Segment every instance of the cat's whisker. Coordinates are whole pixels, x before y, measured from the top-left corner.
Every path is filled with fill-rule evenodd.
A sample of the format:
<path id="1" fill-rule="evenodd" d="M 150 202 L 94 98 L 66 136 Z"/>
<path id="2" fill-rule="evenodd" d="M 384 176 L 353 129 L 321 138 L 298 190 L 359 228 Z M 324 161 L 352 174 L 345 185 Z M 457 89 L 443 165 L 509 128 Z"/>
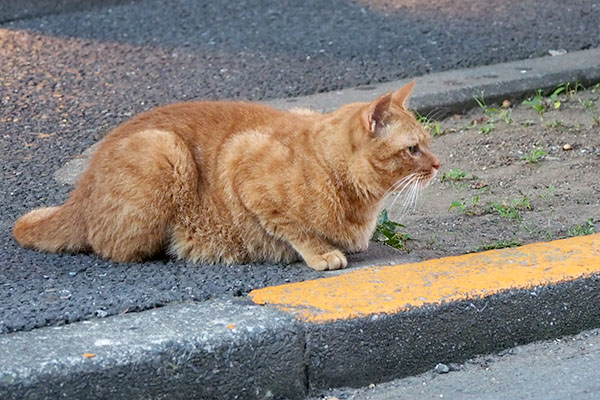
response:
<path id="1" fill-rule="evenodd" d="M 410 210 L 416 211 L 417 203 L 422 191 L 422 183 L 425 178 L 424 176 L 417 176 L 411 183 L 411 188 L 404 201 L 399 218 L 403 218 Z"/>
<path id="2" fill-rule="evenodd" d="M 387 190 L 384 196 L 384 197 L 388 195 L 391 192 L 397 191 L 403 183 L 405 183 L 416 175 L 416 173 L 412 173 L 402 178 L 390 187 L 391 188 Z"/>
<path id="3" fill-rule="evenodd" d="M 411 199 L 410 210 L 414 211 L 416 208 L 417 201 L 421 188 L 421 183 L 422 177 L 418 177 L 415 183 L 415 187 L 413 195 Z"/>
<path id="4" fill-rule="evenodd" d="M 396 195 L 389 208 L 391 211 L 393 216 L 398 219 L 402 217 L 404 213 L 403 209 L 405 208 L 405 204 L 410 194 L 414 187 L 414 183 L 413 183 L 416 178 L 417 177 L 413 176 L 411 178 Z M 408 192 L 406 192 L 406 195 L 401 207 L 400 208 L 401 211 L 399 217 L 396 217 L 396 213 L 393 212 L 394 208 L 393 208 L 395 204 L 398 199 L 408 188 Z"/>
<path id="5" fill-rule="evenodd" d="M 444 115 L 449 109 L 450 108 L 445 107 L 442 107 L 431 110 L 427 115 L 426 118 L 431 121 L 435 121 L 439 117 Z"/>
<path id="6" fill-rule="evenodd" d="M 392 203 L 392 205 L 393 205 L 398 197 L 406 188 L 410 186 L 410 181 L 415 178 L 413 177 L 417 174 L 413 173 L 405 177 L 400 180 L 389 189 L 384 197 L 388 195 L 389 193 L 393 192 L 400 190 L 396 195 Z"/>
<path id="7" fill-rule="evenodd" d="M 424 187 L 422 184 L 424 177 L 421 177 L 419 180 L 418 184 L 415 198 L 413 204 L 413 213 L 416 212 L 417 206 L 418 203 L 424 188 Z"/>
<path id="8" fill-rule="evenodd" d="M 408 180 L 408 182 L 406 182 L 402 188 L 396 195 L 389 208 L 392 209 L 395 203 L 398 198 L 407 188 L 411 188 L 413 182 L 416 177 L 416 174 L 411 174 L 411 179 Z"/>
<path id="9" fill-rule="evenodd" d="M 409 191 L 404 201 L 401 209 L 400 218 L 404 217 L 410 208 L 416 190 L 418 190 L 418 182 L 419 178 L 415 176 L 415 179 L 411 181 L 411 186 Z"/>

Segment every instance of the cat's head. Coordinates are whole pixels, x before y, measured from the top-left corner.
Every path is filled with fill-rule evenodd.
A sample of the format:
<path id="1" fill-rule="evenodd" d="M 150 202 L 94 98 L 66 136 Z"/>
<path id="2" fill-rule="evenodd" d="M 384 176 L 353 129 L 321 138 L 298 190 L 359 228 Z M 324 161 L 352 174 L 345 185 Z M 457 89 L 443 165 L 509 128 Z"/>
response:
<path id="1" fill-rule="evenodd" d="M 366 185 L 377 185 L 380 191 L 400 190 L 409 186 L 414 186 L 420 189 L 428 185 L 436 174 L 440 167 L 440 160 L 429 150 L 430 136 L 416 119 L 413 113 L 406 108 L 407 101 L 416 82 L 412 81 L 395 92 L 389 92 L 368 103 L 353 104 L 348 111 L 352 110 L 349 133 L 353 173 Z"/>

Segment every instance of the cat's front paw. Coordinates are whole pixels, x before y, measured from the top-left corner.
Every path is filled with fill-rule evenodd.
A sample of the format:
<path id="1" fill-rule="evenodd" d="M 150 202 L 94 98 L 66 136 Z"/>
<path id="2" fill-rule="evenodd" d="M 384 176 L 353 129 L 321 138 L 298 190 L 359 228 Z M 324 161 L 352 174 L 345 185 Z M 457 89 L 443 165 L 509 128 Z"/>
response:
<path id="1" fill-rule="evenodd" d="M 346 267 L 348 263 L 346 258 L 343 253 L 338 250 L 334 250 L 320 255 L 315 255 L 306 260 L 308 266 L 314 269 L 319 271 L 330 270 L 334 270 L 341 269 Z"/>
<path id="2" fill-rule="evenodd" d="M 367 250 L 368 248 L 369 242 L 368 240 L 362 243 L 352 243 L 345 249 L 347 253 L 352 254 L 363 252 Z"/>

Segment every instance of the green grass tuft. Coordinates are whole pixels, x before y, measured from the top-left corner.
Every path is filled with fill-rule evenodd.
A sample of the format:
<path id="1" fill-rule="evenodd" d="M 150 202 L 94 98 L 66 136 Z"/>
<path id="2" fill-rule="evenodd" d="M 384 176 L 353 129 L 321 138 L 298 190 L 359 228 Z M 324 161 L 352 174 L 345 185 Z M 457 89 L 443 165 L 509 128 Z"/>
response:
<path id="1" fill-rule="evenodd" d="M 579 236 L 583 236 L 595 233 L 595 227 L 593 218 L 589 218 L 585 224 L 580 225 L 576 224 L 570 227 L 568 231 L 568 236 L 570 237 Z"/>
<path id="2" fill-rule="evenodd" d="M 521 160 L 527 161 L 529 163 L 536 163 L 542 160 L 548 153 L 549 152 L 539 147 L 536 147 L 536 148 L 527 154 L 521 157 Z"/>
<path id="3" fill-rule="evenodd" d="M 400 250 L 404 250 L 408 251 L 406 244 L 406 242 L 413 239 L 407 234 L 399 231 L 400 228 L 406 228 L 406 226 L 389 219 L 388 212 L 385 208 L 378 217 L 377 223 L 373 239 L 376 241 Z"/>

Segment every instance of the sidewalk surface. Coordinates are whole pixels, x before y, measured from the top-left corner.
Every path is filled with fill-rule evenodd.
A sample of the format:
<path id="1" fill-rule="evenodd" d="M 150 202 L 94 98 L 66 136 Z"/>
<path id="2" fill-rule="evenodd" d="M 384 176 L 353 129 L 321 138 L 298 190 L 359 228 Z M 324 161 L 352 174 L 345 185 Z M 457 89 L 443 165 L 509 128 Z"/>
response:
<path id="1" fill-rule="evenodd" d="M 410 253 L 373 243 L 369 252 L 352 257 L 348 271 L 320 274 L 301 265 L 206 266 L 161 259 L 142 264 L 114 264 L 86 255 L 48 255 L 18 248 L 9 234 L 17 215 L 38 205 L 61 203 L 86 161 L 85 151 L 115 124 L 151 106 L 184 99 L 236 97 L 266 101 L 277 107 L 309 106 L 326 111 L 346 102 L 370 99 L 405 82 L 372 83 L 420 75 L 411 105 L 424 114 L 464 115 L 477 120 L 475 131 L 489 124 L 490 115 L 461 114 L 483 92 L 488 103 L 511 98 L 516 116 L 522 97 L 543 88 L 548 94 L 567 81 L 589 87 L 600 81 L 600 53 L 589 40 L 589 35 L 571 37 L 567 55 L 520 60 L 549 50 L 531 47 L 526 35 L 512 53 L 476 50 L 477 45 L 492 49 L 485 36 L 472 46 L 474 65 L 460 46 L 449 49 L 446 62 L 429 54 L 428 45 L 411 54 L 398 53 L 396 41 L 387 42 L 376 32 L 364 33 L 371 40 L 380 40 L 381 49 L 352 58 L 353 44 L 319 40 L 341 28 L 325 24 L 310 37 L 315 19 L 328 18 L 346 25 L 350 36 L 357 34 L 351 21 L 366 18 L 394 30 L 402 19 L 411 30 L 434 10 L 391 10 L 340 1 L 317 16 L 308 7 L 288 10 L 272 3 L 267 11 L 248 15 L 246 3 L 220 10 L 215 6 L 192 6 L 180 0 L 167 13 L 158 2 L 128 2 L 124 5 L 13 20 L 0 25 L 0 55 L 6 62 L 7 74 L 0 76 L 2 169 L 0 239 L 4 255 L 0 269 L 0 398 L 95 398 L 300 398 L 330 387 L 365 385 L 423 372 L 441 361 L 449 363 L 539 340 L 560 337 L 600 326 L 599 300 L 600 238 L 598 234 L 473 254 L 454 225 L 484 221 L 514 228 L 486 209 L 472 207 L 479 220 L 464 213 L 455 219 L 447 219 L 447 202 L 440 202 L 426 219 L 423 215 Z M 546 129 L 562 115 L 571 115 L 559 139 L 575 137 L 571 154 L 550 149 L 549 164 L 537 164 L 527 173 L 540 175 L 562 163 L 571 170 L 594 171 L 600 161 L 594 139 L 597 95 L 582 91 L 561 96 L 562 105 L 534 121 L 532 130 L 543 136 L 558 135 L 559 124 Z M 589 188 L 581 197 L 556 183 L 557 192 L 571 207 L 564 227 L 549 226 L 554 238 L 570 236 L 572 224 L 579 223 L 580 233 L 592 233 L 600 217 L 600 198 L 591 174 Z M 446 145 L 462 132 L 453 119 L 441 122 L 445 134 L 433 140 Z M 298 46 L 285 38 L 286 32 L 270 37 L 269 31 L 293 26 L 302 32 Z M 447 33 L 463 37 L 475 37 L 456 19 L 450 14 Z M 583 25 L 600 10 L 585 2 L 577 5 Z M 491 134 L 473 143 L 485 152 L 501 146 Z M 436 229 L 448 237 L 426 248 L 424 234 Z M 443 43 L 445 34 L 430 20 L 428 27 L 431 41 Z M 487 26 L 485 13 L 472 8 L 472 23 Z M 536 232 L 522 238 L 522 244 L 549 239 Z M 556 48 L 566 47 L 567 39 L 553 37 L 546 43 Z M 492 190 L 503 191 L 492 175 L 483 175 Z M 257 35 L 239 33 L 242 19 Z M 529 136 L 521 123 L 505 128 Z M 496 138 L 504 138 L 496 113 Z M 524 221 L 536 212 L 521 210 Z M 454 190 L 441 181 L 440 192 Z M 436 60 L 437 65 L 423 65 L 420 60 Z M 445 245 L 454 237 L 461 247 Z M 422 203 L 435 205 L 435 199 L 426 197 Z M 295 97 L 320 91 L 328 91 L 315 96 Z M 395 31 L 394 37 L 405 37 L 406 32 Z M 463 71 L 454 67 L 480 65 Z M 426 196 L 436 196 L 436 184 Z M 194 18 L 213 19 L 196 24 Z M 451 224 L 435 224 L 436 217 Z M 313 21 L 304 26 L 293 21 Z"/>

